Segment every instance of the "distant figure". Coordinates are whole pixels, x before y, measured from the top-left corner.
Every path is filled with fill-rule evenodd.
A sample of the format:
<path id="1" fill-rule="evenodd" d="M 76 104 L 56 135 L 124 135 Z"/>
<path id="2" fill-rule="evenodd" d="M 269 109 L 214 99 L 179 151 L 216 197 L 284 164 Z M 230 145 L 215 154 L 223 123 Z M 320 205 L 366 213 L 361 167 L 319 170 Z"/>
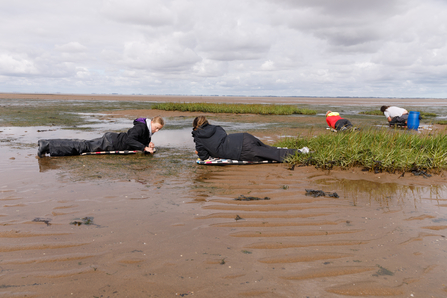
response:
<path id="1" fill-rule="evenodd" d="M 194 139 L 197 154 L 202 161 L 211 158 L 209 157 L 245 161 L 256 161 L 271 160 L 281 162 L 288 156 L 298 153 L 308 153 L 309 149 L 305 147 L 301 149 L 287 149 L 274 147 L 266 145 L 252 135 L 247 133 L 240 133 L 228 134 L 221 126 L 211 125 L 204 115 L 194 118 L 192 135 Z"/>
<path id="2" fill-rule="evenodd" d="M 381 111 L 385 116 L 390 126 L 407 126 L 408 114 L 409 114 L 407 110 L 399 107 L 393 106 L 382 106 L 380 109 Z"/>
<path id="3" fill-rule="evenodd" d="M 326 121 L 329 127 L 337 131 L 343 131 L 348 129 L 353 128 L 353 126 L 350 121 L 341 117 L 338 112 L 333 112 L 329 110 L 329 111 L 326 112 Z"/>
<path id="4" fill-rule="evenodd" d="M 38 156 L 43 157 L 48 153 L 52 156 L 62 156 L 79 155 L 85 152 L 112 151 L 133 150 L 140 150 L 145 152 L 154 153 L 155 147 L 151 140 L 152 135 L 164 127 L 164 120 L 158 116 L 151 119 L 142 118 L 138 118 L 133 121 L 133 127 L 126 132 L 118 133 L 107 132 L 102 137 L 91 140 L 69 139 L 46 139 L 38 141 Z"/>

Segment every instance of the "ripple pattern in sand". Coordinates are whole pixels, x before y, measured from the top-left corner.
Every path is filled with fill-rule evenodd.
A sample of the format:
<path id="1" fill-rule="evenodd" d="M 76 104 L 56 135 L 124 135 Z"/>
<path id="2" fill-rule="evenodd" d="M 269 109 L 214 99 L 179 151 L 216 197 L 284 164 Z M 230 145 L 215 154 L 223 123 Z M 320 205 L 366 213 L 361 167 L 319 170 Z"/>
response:
<path id="1" fill-rule="evenodd" d="M 395 214 L 395 221 L 412 222 L 423 230 L 443 231 L 446 225 L 421 225 L 420 221 L 429 220 L 436 217 L 424 214 L 406 216 L 398 210 L 391 213 L 360 207 L 343 198 L 311 198 L 305 195 L 305 188 L 315 187 L 311 178 L 307 185 L 302 173 L 277 171 L 285 174 L 279 179 L 280 183 L 272 183 L 268 176 L 279 175 L 262 171 L 255 174 L 246 167 L 228 167 L 223 171 L 215 173 L 205 182 L 213 186 L 226 184 L 218 195 L 208 200 L 201 208 L 208 214 L 201 215 L 198 219 L 207 221 L 210 228 L 227 235 L 233 245 L 240 247 L 241 251 L 247 254 L 246 258 L 259 263 L 255 266 L 269 271 L 269 278 L 289 281 L 290 292 L 297 294 L 293 289 L 297 287 L 318 297 L 334 295 L 359 296 L 391 296 L 400 297 L 413 291 L 407 284 L 421 284 L 426 278 L 427 272 L 421 274 L 414 268 L 401 269 L 407 264 L 408 259 L 418 254 L 419 247 L 412 248 L 401 256 L 396 256 L 397 246 L 404 245 L 409 242 L 422 241 L 431 237 L 440 237 L 440 235 L 421 232 L 415 234 L 412 229 L 402 231 L 388 214 Z M 235 200 L 240 195 L 258 197 L 261 200 L 241 201 Z M 239 292 L 244 296 L 263 289 L 254 289 Z M 244 280 L 245 274 L 234 274 L 231 278 Z M 429 260 L 426 267 L 432 268 Z M 325 191 L 338 191 L 337 188 Z M 272 290 L 266 286 L 265 291 Z"/>

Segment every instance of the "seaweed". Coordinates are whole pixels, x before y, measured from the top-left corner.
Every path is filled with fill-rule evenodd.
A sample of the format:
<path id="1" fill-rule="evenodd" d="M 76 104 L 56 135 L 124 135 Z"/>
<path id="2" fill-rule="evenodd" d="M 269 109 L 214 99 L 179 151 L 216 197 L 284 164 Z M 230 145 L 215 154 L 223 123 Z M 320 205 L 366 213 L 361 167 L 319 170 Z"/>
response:
<path id="1" fill-rule="evenodd" d="M 244 201 L 261 200 L 270 200 L 270 198 L 268 197 L 261 198 L 252 196 L 249 196 L 247 197 L 243 195 L 238 196 L 240 197 L 233 199 L 239 201 Z"/>
<path id="2" fill-rule="evenodd" d="M 50 219 L 44 218 L 40 218 L 38 217 L 36 218 L 35 218 L 31 221 L 36 222 L 42 222 L 46 224 L 47 226 L 51 225 L 50 221 L 52 220 Z"/>
<path id="3" fill-rule="evenodd" d="M 70 224 L 79 226 L 84 224 L 85 225 L 93 225 L 93 217 L 86 217 L 79 219 L 81 221 L 74 220 L 76 221 L 71 222 Z"/>
<path id="4" fill-rule="evenodd" d="M 306 193 L 305 195 L 315 197 L 326 196 L 330 197 L 339 198 L 339 195 L 335 192 L 331 193 L 329 192 L 325 192 L 321 190 L 305 189 Z"/>

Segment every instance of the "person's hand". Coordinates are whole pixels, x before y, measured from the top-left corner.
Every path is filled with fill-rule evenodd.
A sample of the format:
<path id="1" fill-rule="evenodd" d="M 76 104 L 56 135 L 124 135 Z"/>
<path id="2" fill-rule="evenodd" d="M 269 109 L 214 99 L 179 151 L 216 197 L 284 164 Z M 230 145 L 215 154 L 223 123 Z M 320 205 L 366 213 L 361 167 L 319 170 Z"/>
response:
<path id="1" fill-rule="evenodd" d="M 145 147 L 144 151 L 147 152 L 151 153 L 152 155 L 154 152 L 154 147 L 148 147 L 150 146 L 146 147 Z"/>
<path id="2" fill-rule="evenodd" d="M 148 147 L 154 149 L 155 147 L 155 145 L 151 142 L 150 142 Z"/>

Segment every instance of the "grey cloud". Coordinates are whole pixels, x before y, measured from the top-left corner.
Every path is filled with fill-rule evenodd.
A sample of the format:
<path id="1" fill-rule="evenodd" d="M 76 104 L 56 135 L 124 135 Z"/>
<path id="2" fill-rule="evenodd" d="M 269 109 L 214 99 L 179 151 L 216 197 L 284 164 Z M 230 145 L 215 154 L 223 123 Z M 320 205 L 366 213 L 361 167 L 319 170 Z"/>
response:
<path id="1" fill-rule="evenodd" d="M 258 1 L 218 0 L 145 0 L 63 1 L 49 0 L 41 2 L 22 0 L 0 2 L 0 15 L 2 22 L 0 29 L 0 87 L 2 91 L 95 92 L 210 94 L 353 96 L 385 96 L 429 94 L 442 94 L 447 71 L 447 48 L 445 20 L 447 2 L 435 0 L 420 1 L 386 0 L 371 1 L 349 0 L 264 0 Z"/>
<path id="2" fill-rule="evenodd" d="M 101 13 L 106 17 L 116 21 L 121 22 L 139 25 L 148 25 L 157 27 L 161 26 L 172 25 L 175 23 L 175 15 L 170 7 L 168 6 L 171 1 L 161 1 L 151 0 L 153 1 L 135 0 L 130 1 L 122 0 L 114 0 L 116 1 L 106 0 L 101 8 Z"/>
<path id="3" fill-rule="evenodd" d="M 55 48 L 57 51 L 64 52 L 75 53 L 84 52 L 87 48 L 78 42 L 71 42 L 64 44 L 60 45 L 56 45 Z"/>

